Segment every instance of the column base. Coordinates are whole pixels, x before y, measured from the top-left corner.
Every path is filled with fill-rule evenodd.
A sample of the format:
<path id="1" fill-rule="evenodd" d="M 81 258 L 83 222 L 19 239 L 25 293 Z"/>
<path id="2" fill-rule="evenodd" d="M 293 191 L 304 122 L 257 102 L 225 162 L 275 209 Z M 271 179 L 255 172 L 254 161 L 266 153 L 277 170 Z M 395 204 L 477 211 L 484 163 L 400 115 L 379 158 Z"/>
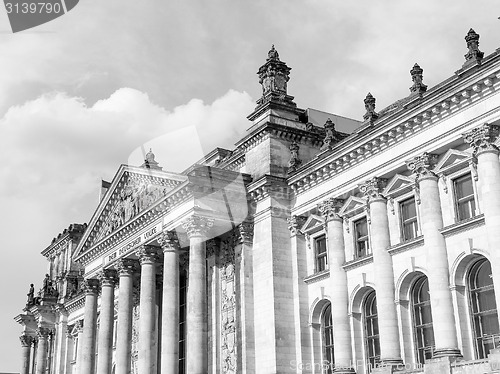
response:
<path id="1" fill-rule="evenodd" d="M 338 374 L 356 374 L 354 368 L 350 367 L 334 367 L 333 372 L 333 373 Z"/>
<path id="2" fill-rule="evenodd" d="M 441 348 L 443 349 L 438 349 L 434 351 L 433 356 L 433 358 L 450 357 L 461 358 L 462 356 L 460 350 L 455 348 Z"/>
<path id="3" fill-rule="evenodd" d="M 424 374 L 452 374 L 451 368 L 451 364 L 455 362 L 459 358 L 462 356 L 443 356 L 438 358 L 434 357 L 426 361 L 424 367 Z"/>
<path id="4" fill-rule="evenodd" d="M 398 358 L 385 358 L 387 359 L 383 359 L 372 369 L 371 373 L 382 374 L 392 374 L 392 373 L 401 371 L 405 369 L 405 366 L 402 359 Z"/>

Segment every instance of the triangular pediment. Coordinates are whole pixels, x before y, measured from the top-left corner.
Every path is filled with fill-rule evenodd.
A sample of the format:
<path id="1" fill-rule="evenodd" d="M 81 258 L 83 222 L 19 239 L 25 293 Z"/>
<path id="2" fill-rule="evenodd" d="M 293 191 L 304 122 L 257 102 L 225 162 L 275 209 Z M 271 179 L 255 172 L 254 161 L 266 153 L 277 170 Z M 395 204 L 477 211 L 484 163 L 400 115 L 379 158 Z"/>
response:
<path id="1" fill-rule="evenodd" d="M 394 197 L 407 192 L 413 188 L 414 183 L 414 179 L 408 176 L 405 176 L 400 174 L 396 174 L 388 183 L 382 194 L 385 196 L 390 197 L 388 196 Z"/>
<path id="2" fill-rule="evenodd" d="M 311 233 L 323 228 L 324 220 L 322 217 L 314 214 L 311 214 L 306 221 L 300 230 L 302 233 L 306 234 Z"/>
<path id="3" fill-rule="evenodd" d="M 79 256 L 92 246 L 108 236 L 126 226 L 129 221 L 149 208 L 179 185 L 187 181 L 187 176 L 179 174 L 145 168 L 122 165 L 117 172 L 104 196 L 101 200 L 76 250 L 75 257 Z"/>
<path id="4" fill-rule="evenodd" d="M 350 217 L 359 213 L 366 207 L 366 200 L 362 198 L 354 196 L 350 196 L 346 201 L 340 210 L 339 213 L 341 216 L 345 216 Z"/>
<path id="5" fill-rule="evenodd" d="M 453 149 L 450 149 L 442 156 L 440 160 L 436 165 L 433 171 L 437 174 L 448 174 L 453 172 L 467 165 L 472 156 L 470 153 L 465 152 Z"/>

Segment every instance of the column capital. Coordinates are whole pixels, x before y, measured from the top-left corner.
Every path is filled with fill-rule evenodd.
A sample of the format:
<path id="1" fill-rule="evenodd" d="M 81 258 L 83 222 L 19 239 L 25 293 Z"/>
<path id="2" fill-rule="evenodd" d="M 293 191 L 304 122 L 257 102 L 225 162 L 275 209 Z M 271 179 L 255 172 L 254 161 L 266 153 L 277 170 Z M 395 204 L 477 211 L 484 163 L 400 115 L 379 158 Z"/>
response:
<path id="1" fill-rule="evenodd" d="M 339 212 L 344 204 L 344 199 L 329 198 L 318 204 L 318 209 L 325 220 L 326 223 L 332 220 L 342 220 L 342 217 L 340 217 Z"/>
<path id="2" fill-rule="evenodd" d="M 386 187 L 387 183 L 387 179 L 377 177 L 373 177 L 373 178 L 357 186 L 359 189 L 367 199 L 368 204 L 371 201 L 385 199 L 382 195 L 382 190 Z"/>
<path id="3" fill-rule="evenodd" d="M 123 259 L 118 260 L 116 265 L 117 271 L 119 276 L 132 276 L 135 271 L 135 261 L 131 259 L 125 258 L 121 258 Z"/>
<path id="4" fill-rule="evenodd" d="M 289 229 L 292 235 L 296 235 L 300 234 L 301 236 L 302 232 L 299 229 L 303 226 L 307 219 L 307 217 L 298 215 L 294 215 L 289 218 L 287 218 L 288 225 L 288 229 Z"/>
<path id="5" fill-rule="evenodd" d="M 116 285 L 117 281 L 117 271 L 113 269 L 104 269 L 98 274 L 98 278 L 100 282 L 101 286 L 101 287 L 108 286 L 114 287 Z"/>
<path id="6" fill-rule="evenodd" d="M 197 215 L 192 215 L 185 220 L 182 224 L 183 228 L 185 229 L 187 234 L 189 238 L 196 237 L 206 237 L 212 226 L 213 226 L 214 220 L 209 218 Z"/>
<path id="7" fill-rule="evenodd" d="M 67 325 L 66 328 L 66 337 L 69 338 L 73 338 L 73 327 L 75 326 L 71 325 Z"/>
<path id="8" fill-rule="evenodd" d="M 473 149 L 475 155 L 485 152 L 492 152 L 499 153 L 499 148 L 493 143 L 498 139 L 500 132 L 500 127 L 496 125 L 486 123 L 472 130 L 467 133 L 462 134 L 464 141 L 470 145 Z"/>
<path id="9" fill-rule="evenodd" d="M 437 178 L 436 174 L 432 170 L 437 162 L 438 155 L 425 152 L 421 155 L 417 156 L 410 160 L 406 161 L 407 168 L 415 174 L 416 174 L 416 182 L 422 179 L 431 178 Z"/>
<path id="10" fill-rule="evenodd" d="M 139 248 L 135 253 L 138 258 L 141 265 L 148 264 L 153 264 L 159 261 L 159 248 L 155 246 L 149 245 L 143 245 L 139 247 Z"/>
<path id="11" fill-rule="evenodd" d="M 97 279 L 90 278 L 88 279 L 84 279 L 81 286 L 84 291 L 86 295 L 91 294 L 98 294 L 99 290 L 99 280 Z"/>
<path id="12" fill-rule="evenodd" d="M 180 249 L 180 245 L 178 237 L 176 231 L 170 230 L 164 230 L 158 239 L 158 243 L 159 243 L 164 253 L 165 252 L 174 252 L 179 250 Z"/>
<path id="13" fill-rule="evenodd" d="M 78 333 L 83 333 L 83 328 L 84 322 L 82 318 L 81 320 L 77 320 L 75 323 L 75 327 Z"/>
<path id="14" fill-rule="evenodd" d="M 47 327 L 39 327 L 36 331 L 37 335 L 39 339 L 47 339 L 52 332 L 52 329 L 51 329 Z"/>
<path id="15" fill-rule="evenodd" d="M 29 335 L 22 335 L 18 338 L 20 338 L 22 348 L 23 347 L 31 347 L 32 344 L 34 340 L 34 337 Z"/>
<path id="16" fill-rule="evenodd" d="M 254 226 L 253 222 L 242 222 L 241 224 L 237 226 L 236 230 L 239 235 L 239 242 L 243 244 L 253 244 Z"/>

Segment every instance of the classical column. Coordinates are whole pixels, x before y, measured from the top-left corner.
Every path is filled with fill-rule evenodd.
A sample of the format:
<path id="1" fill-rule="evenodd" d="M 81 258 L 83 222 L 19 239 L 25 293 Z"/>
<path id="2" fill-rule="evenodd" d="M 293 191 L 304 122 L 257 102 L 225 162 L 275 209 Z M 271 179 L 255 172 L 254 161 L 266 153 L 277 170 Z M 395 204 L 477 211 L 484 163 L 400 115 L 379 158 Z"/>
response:
<path id="1" fill-rule="evenodd" d="M 96 279 L 84 279 L 83 286 L 85 293 L 85 300 L 84 321 L 82 342 L 80 346 L 81 352 L 80 360 L 77 364 L 79 369 L 78 370 L 78 374 L 91 374 L 95 373 L 95 355 L 96 351 L 95 348 L 97 328 L 97 300 L 99 288 L 99 281 Z"/>
<path id="2" fill-rule="evenodd" d="M 22 349 L 22 367 L 20 373 L 21 374 L 29 374 L 30 364 L 30 360 L 31 346 L 33 342 L 33 337 L 28 335 L 21 335 L 20 338 Z"/>
<path id="3" fill-rule="evenodd" d="M 179 242 L 175 231 L 164 231 L 159 240 L 164 255 L 163 264 L 163 283 L 162 306 L 161 353 L 161 372 L 166 373 L 177 374 L 179 366 L 179 283 Z"/>
<path id="4" fill-rule="evenodd" d="M 120 259 L 117 264 L 117 268 L 119 276 L 118 316 L 116 350 L 115 356 L 116 362 L 116 374 L 130 374 L 131 370 L 132 314 L 133 310 L 132 299 L 134 266 L 134 262 L 129 259 Z"/>
<path id="5" fill-rule="evenodd" d="M 438 178 L 432 171 L 437 159 L 436 155 L 425 153 L 407 162 L 408 168 L 416 174 L 416 185 L 419 191 L 420 201 L 421 228 L 424 239 L 427 262 L 428 277 L 435 342 L 435 349 L 433 357 L 450 356 L 461 356 L 458 344 L 452 297 L 449 281 L 448 259 L 445 238 L 440 232 L 443 227 L 441 204 L 439 195 Z"/>
<path id="6" fill-rule="evenodd" d="M 159 259 L 157 247 L 146 245 L 141 247 L 135 252 L 139 259 L 141 266 L 140 301 L 139 335 L 138 350 L 138 370 L 139 374 L 148 374 L 156 372 L 157 347 L 156 338 L 156 264 Z"/>
<path id="7" fill-rule="evenodd" d="M 344 235 L 343 220 L 338 214 L 345 200 L 330 198 L 319 205 L 319 209 L 325 220 L 328 243 L 328 259 L 330 274 L 330 294 L 332 299 L 331 308 L 334 327 L 334 341 L 335 373 L 354 373 L 351 339 L 351 332 L 348 309 L 349 299 L 347 283 L 347 275 L 343 267 L 345 260 Z M 377 294 L 377 303 L 378 301 L 378 292 Z"/>
<path id="8" fill-rule="evenodd" d="M 76 364 L 77 362 L 76 369 L 76 373 L 78 373 L 79 368 L 78 363 L 82 361 L 81 357 L 83 352 L 81 348 L 82 348 L 83 336 L 83 330 L 84 322 L 83 320 L 79 320 L 74 324 L 76 325 L 77 335 L 77 340 L 76 351 L 77 349 L 76 356 Z"/>
<path id="9" fill-rule="evenodd" d="M 477 158 L 477 169 L 482 199 L 481 211 L 484 215 L 487 234 L 487 239 L 492 269 L 492 276 L 497 306 L 500 300 L 500 254 L 498 248 L 500 241 L 500 173 L 499 148 L 493 143 L 499 138 L 500 127 L 495 125 L 485 124 L 464 135 L 464 140 L 474 149 L 474 153 Z M 500 312 L 498 316 L 500 319 Z"/>
<path id="10" fill-rule="evenodd" d="M 38 340 L 36 358 L 37 356 L 36 367 L 36 374 L 45 374 L 47 367 L 48 345 L 49 336 L 51 332 L 50 328 L 40 327 L 37 330 Z"/>
<path id="11" fill-rule="evenodd" d="M 99 275 L 101 290 L 100 321 L 98 340 L 97 370 L 97 374 L 111 374 L 112 365 L 112 347 L 113 339 L 114 317 L 114 291 L 117 280 L 117 275 L 115 270 L 109 269 L 104 269 Z"/>
<path id="12" fill-rule="evenodd" d="M 361 192 L 363 192 L 367 199 L 368 217 L 370 224 L 370 239 L 373 256 L 373 260 L 376 290 L 376 296 L 378 316 L 378 321 L 380 340 L 381 362 L 387 364 L 397 364 L 402 362 L 401 355 L 397 313 L 395 299 L 394 273 L 393 268 L 392 258 L 388 251 L 390 244 L 389 226 L 388 221 L 386 200 L 381 193 L 386 184 L 386 180 L 375 177 L 359 186 Z"/>
<path id="13" fill-rule="evenodd" d="M 66 334 L 67 328 L 67 321 L 68 313 L 62 304 L 57 304 L 55 307 L 58 314 L 58 322 L 56 330 L 56 345 L 54 349 L 54 373 L 64 373 L 66 350 L 67 345 L 66 342 L 67 338 Z"/>
<path id="14" fill-rule="evenodd" d="M 71 374 L 71 362 L 74 356 L 74 338 L 72 334 L 73 326 L 67 326 L 65 333 L 66 333 L 66 347 L 64 359 L 64 365 L 60 373 L 61 374 Z"/>
<path id="15" fill-rule="evenodd" d="M 208 231 L 213 224 L 213 220 L 204 217 L 193 215 L 184 222 L 183 226 L 187 233 L 190 241 L 189 264 L 187 297 L 186 301 L 187 307 L 186 323 L 187 327 L 186 342 L 186 354 L 187 374 L 206 374 L 208 369 L 207 318 L 207 300 L 206 277 L 206 243 Z"/>

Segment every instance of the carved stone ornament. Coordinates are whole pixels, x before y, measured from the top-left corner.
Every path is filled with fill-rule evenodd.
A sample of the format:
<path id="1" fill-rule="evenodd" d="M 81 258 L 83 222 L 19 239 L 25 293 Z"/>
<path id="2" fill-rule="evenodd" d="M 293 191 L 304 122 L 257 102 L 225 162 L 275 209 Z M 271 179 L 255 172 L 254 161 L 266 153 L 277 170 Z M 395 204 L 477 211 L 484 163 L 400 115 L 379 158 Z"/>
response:
<path id="1" fill-rule="evenodd" d="M 469 132 L 462 135 L 465 142 L 469 144 L 474 150 L 474 155 L 478 155 L 476 154 L 487 151 L 494 151 L 498 153 L 499 149 L 494 143 L 498 138 L 500 131 L 500 127 L 496 125 L 486 123 Z"/>
<path id="2" fill-rule="evenodd" d="M 366 112 L 363 117 L 364 120 L 368 122 L 372 122 L 377 119 L 379 115 L 375 111 L 375 104 L 376 100 L 372 95 L 371 93 L 368 93 L 364 100 L 364 101 Z"/>
<path id="3" fill-rule="evenodd" d="M 84 323 L 83 319 L 76 321 L 75 324 L 75 328 L 78 333 L 83 333 L 83 327 Z"/>
<path id="4" fill-rule="evenodd" d="M 206 241 L 206 258 L 209 258 L 215 255 L 217 255 L 218 249 L 218 247 L 216 241 L 213 239 L 209 239 L 211 240 Z"/>
<path id="5" fill-rule="evenodd" d="M 423 70 L 416 62 L 413 67 L 410 71 L 410 72 L 412 79 L 413 84 L 410 88 L 410 92 L 414 94 L 418 94 L 420 95 L 427 91 L 427 85 L 423 84 Z"/>
<path id="6" fill-rule="evenodd" d="M 414 157 L 413 159 L 406 162 L 407 168 L 415 174 L 416 174 L 416 183 L 423 177 L 437 177 L 435 173 L 432 170 L 437 163 L 438 155 L 425 152 L 422 155 Z"/>
<path id="7" fill-rule="evenodd" d="M 252 245 L 253 241 L 254 231 L 254 224 L 251 222 L 243 222 L 236 228 L 239 232 L 239 239 L 240 243 L 250 245 Z"/>
<path id="8" fill-rule="evenodd" d="M 344 199 L 329 198 L 318 205 L 318 209 L 325 220 L 325 222 L 332 220 L 340 220 L 343 218 L 338 215 L 340 210 L 344 204 Z"/>
<path id="9" fill-rule="evenodd" d="M 172 230 L 172 231 L 165 230 L 161 233 L 163 234 L 158 238 L 158 242 L 162 248 L 164 252 L 171 251 L 176 251 L 180 249 L 180 245 L 178 237 L 176 232 Z"/>
<path id="10" fill-rule="evenodd" d="M 484 55 L 485 54 L 478 49 L 479 44 L 479 40 L 480 36 L 471 28 L 465 38 L 467 44 L 468 52 L 464 56 L 466 60 L 463 66 L 467 66 L 481 61 Z"/>
<path id="11" fill-rule="evenodd" d="M 39 327 L 36 331 L 39 339 L 48 339 L 48 338 L 52 332 L 52 329 L 45 327 Z"/>
<path id="12" fill-rule="evenodd" d="M 304 216 L 294 215 L 289 218 L 287 218 L 288 225 L 288 229 L 289 229 L 292 235 L 301 235 L 302 233 L 300 229 L 305 223 L 307 219 L 308 218 Z"/>
<path id="13" fill-rule="evenodd" d="M 374 177 L 364 183 L 359 185 L 359 189 L 364 195 L 369 203 L 371 200 L 380 199 L 386 199 L 382 195 L 382 190 L 386 187 L 387 183 L 387 179 Z"/>
<path id="14" fill-rule="evenodd" d="M 150 148 L 149 152 L 145 155 L 145 159 L 143 165 L 142 163 L 141 167 L 149 169 L 154 169 L 159 170 L 163 169 L 159 166 L 159 163 L 155 160 L 155 156 L 151 148 Z"/>
<path id="15" fill-rule="evenodd" d="M 183 222 L 182 225 L 186 232 L 189 238 L 194 237 L 207 237 L 211 227 L 213 226 L 214 220 L 209 218 L 197 215 L 192 215 Z"/>
<path id="16" fill-rule="evenodd" d="M 151 245 L 141 245 L 135 253 L 138 258 L 141 265 L 146 264 L 153 264 L 159 261 L 159 248 Z"/>
<path id="17" fill-rule="evenodd" d="M 118 273 L 119 276 L 132 276 L 134 273 L 136 268 L 135 263 L 136 263 L 134 260 L 130 259 L 120 259 L 119 261 L 118 259 L 116 266 Z"/>
<path id="18" fill-rule="evenodd" d="M 81 286 L 85 294 L 97 294 L 99 291 L 99 280 L 97 279 L 84 279 Z"/>
<path id="19" fill-rule="evenodd" d="M 299 146 L 296 142 L 292 142 L 289 149 L 290 149 L 290 155 L 291 153 L 290 160 L 288 166 L 289 167 L 288 172 L 289 173 L 296 171 L 300 166 L 302 164 L 302 160 L 299 159 L 299 151 L 300 147 Z"/>
<path id="20" fill-rule="evenodd" d="M 34 340 L 34 337 L 27 335 L 21 335 L 20 338 L 21 346 L 24 347 L 31 347 L 32 344 Z"/>
<path id="21" fill-rule="evenodd" d="M 337 132 L 335 129 L 335 124 L 329 117 L 324 124 L 325 132 L 325 137 L 323 141 L 323 144 L 320 149 L 323 150 L 332 148 L 333 144 L 339 140 L 339 137 Z"/>
<path id="22" fill-rule="evenodd" d="M 117 274 L 116 270 L 112 269 L 103 269 L 98 275 L 101 285 L 101 287 L 108 286 L 114 287 L 117 283 L 118 279 L 117 278 Z"/>

